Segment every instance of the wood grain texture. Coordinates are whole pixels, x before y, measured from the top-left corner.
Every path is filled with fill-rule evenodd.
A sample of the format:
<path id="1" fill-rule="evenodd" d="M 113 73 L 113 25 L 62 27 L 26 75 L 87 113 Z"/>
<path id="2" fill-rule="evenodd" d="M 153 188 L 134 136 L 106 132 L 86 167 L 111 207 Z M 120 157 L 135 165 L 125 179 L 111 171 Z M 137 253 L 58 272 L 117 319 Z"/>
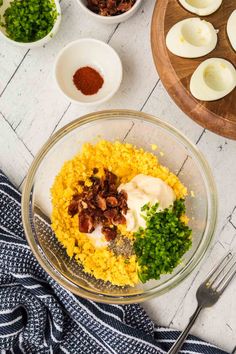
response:
<path id="1" fill-rule="evenodd" d="M 33 157 L 31 153 L 22 141 L 21 141 L 4 116 L 0 112 L 0 170 L 3 170 L 11 180 L 16 186 L 20 185 L 25 176 L 28 171 L 30 164 L 32 163 Z"/>
<path id="2" fill-rule="evenodd" d="M 151 40 L 153 56 L 156 67 L 160 77 L 166 89 L 177 105 L 190 117 L 205 128 L 225 137 L 232 139 L 236 139 L 236 88 L 228 95 L 222 99 L 211 102 L 205 102 L 195 99 L 191 94 L 189 90 L 190 79 L 193 73 L 200 63 L 209 58 L 218 57 L 228 60 L 235 65 L 236 63 L 236 54 L 232 48 L 227 37 L 226 28 L 226 24 L 229 17 L 232 12 L 236 7 L 236 0 L 228 0 L 223 2 L 219 10 L 210 16 L 204 17 L 207 21 L 211 22 L 216 29 L 219 29 L 217 46 L 215 50 L 204 57 L 195 59 L 188 59 L 177 57 L 168 51 L 165 41 L 166 35 L 171 27 L 176 23 L 184 19 L 197 16 L 188 12 L 179 4 L 177 0 L 168 0 L 164 1 L 157 1 L 154 9 L 151 28 Z"/>
<path id="3" fill-rule="evenodd" d="M 61 26 L 56 37 L 43 48 L 31 49 L 25 57 L 25 51 L 13 46 L 9 43 L 0 39 L 0 82 L 0 90 L 11 79 L 0 99 L 0 117 L 0 167 L 4 170 L 14 183 L 19 184 L 25 176 L 32 158 L 31 153 L 35 154 L 51 133 L 59 127 L 86 113 L 111 108 L 131 108 L 152 114 L 173 125 L 195 143 L 204 154 L 210 165 L 216 180 L 219 197 L 219 217 L 215 240 L 211 249 L 198 268 L 179 286 L 163 296 L 148 301 L 142 304 L 157 324 L 175 327 L 181 330 L 185 326 L 195 306 L 195 290 L 205 277 L 210 267 L 230 249 L 236 248 L 236 191 L 234 187 L 236 176 L 236 141 L 226 139 L 207 131 L 190 119 L 175 105 L 166 92 L 156 73 L 152 58 L 149 38 L 152 12 L 155 4 L 155 0 L 143 0 L 141 8 L 132 18 L 116 27 L 96 23 L 88 16 L 81 12 L 75 0 L 62 0 L 61 4 L 63 13 Z M 69 103 L 55 87 L 52 72 L 53 59 L 64 45 L 75 39 L 84 37 L 92 37 L 109 42 L 117 50 L 123 63 L 124 77 L 120 90 L 111 100 L 98 107 L 83 107 Z M 236 291 L 236 281 L 233 281 L 222 299 L 212 308 L 201 314 L 193 329 L 193 333 L 231 353 L 236 343 L 236 323 L 235 319 L 236 307 L 235 295 Z M 163 4 L 168 0 L 158 0 Z"/>

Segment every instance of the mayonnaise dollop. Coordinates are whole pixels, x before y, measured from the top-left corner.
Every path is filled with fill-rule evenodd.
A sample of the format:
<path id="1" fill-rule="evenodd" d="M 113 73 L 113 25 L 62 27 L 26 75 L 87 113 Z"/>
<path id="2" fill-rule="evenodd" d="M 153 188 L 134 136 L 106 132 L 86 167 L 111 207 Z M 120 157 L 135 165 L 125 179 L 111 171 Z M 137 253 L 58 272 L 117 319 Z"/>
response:
<path id="1" fill-rule="evenodd" d="M 118 188 L 118 191 L 125 190 L 128 196 L 127 204 L 129 209 L 125 215 L 127 224 L 127 231 L 135 232 L 141 227 L 146 227 L 146 222 L 142 216 L 143 212 L 142 213 L 141 208 L 146 204 L 154 205 L 156 203 L 160 204 L 158 210 L 162 210 L 172 205 L 176 198 L 175 194 L 172 188 L 166 183 L 162 180 L 151 176 L 147 176 L 143 174 L 139 174 L 134 177 L 131 181 L 125 184 L 121 184 Z"/>

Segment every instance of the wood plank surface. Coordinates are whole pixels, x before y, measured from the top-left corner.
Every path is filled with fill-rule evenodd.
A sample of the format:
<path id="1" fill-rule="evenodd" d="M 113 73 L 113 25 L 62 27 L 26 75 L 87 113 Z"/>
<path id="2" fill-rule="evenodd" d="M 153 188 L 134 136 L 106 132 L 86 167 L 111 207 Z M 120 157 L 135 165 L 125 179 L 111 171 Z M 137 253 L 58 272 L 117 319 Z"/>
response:
<path id="1" fill-rule="evenodd" d="M 0 157 L 0 166 L 16 185 L 22 184 L 33 157 L 42 145 L 56 129 L 86 113 L 111 108 L 131 108 L 152 114 L 175 126 L 199 147 L 209 162 L 216 180 L 219 196 L 219 221 L 214 241 L 207 255 L 196 270 L 179 286 L 167 294 L 146 302 L 143 305 L 155 322 L 164 326 L 170 326 L 181 329 L 185 326 L 195 306 L 195 291 L 214 261 L 222 256 L 229 249 L 236 246 L 236 189 L 234 188 L 236 176 L 236 142 L 216 135 L 206 130 L 187 117 L 171 100 L 159 79 L 152 58 L 150 42 L 150 32 L 152 12 L 155 4 L 155 0 L 145 0 L 136 15 L 118 26 L 108 26 L 94 22 L 80 10 L 75 0 L 62 0 L 62 24 L 56 37 L 43 48 L 26 51 L 0 40 L 0 79 L 1 83 L 0 104 Z M 56 56 L 63 46 L 76 38 L 93 37 L 110 43 L 117 51 L 121 57 L 124 68 L 124 76 L 120 90 L 109 102 L 97 107 L 86 108 L 72 104 L 63 97 L 57 89 L 53 79 L 53 64 Z M 236 280 L 231 285 L 222 299 L 215 307 L 202 313 L 191 332 L 221 347 L 228 352 L 232 352 L 236 344 L 236 323 L 235 319 L 236 307 L 235 295 L 236 291 Z M 160 4 L 165 4 L 166 0 L 159 0 Z"/>

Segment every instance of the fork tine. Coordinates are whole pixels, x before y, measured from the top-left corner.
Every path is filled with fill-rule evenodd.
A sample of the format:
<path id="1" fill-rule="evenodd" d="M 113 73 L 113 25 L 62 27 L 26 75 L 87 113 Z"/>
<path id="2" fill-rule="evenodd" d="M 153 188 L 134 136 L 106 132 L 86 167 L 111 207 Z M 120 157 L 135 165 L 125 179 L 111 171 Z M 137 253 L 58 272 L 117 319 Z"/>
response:
<path id="1" fill-rule="evenodd" d="M 231 255 L 227 260 L 224 265 L 222 263 L 221 266 L 222 266 L 219 272 L 215 274 L 211 280 L 211 281 L 210 285 L 213 286 L 216 282 L 220 283 L 219 278 L 221 279 L 222 279 L 222 277 L 220 278 L 220 277 L 227 268 L 228 264 L 229 265 L 233 258 L 233 257 L 232 253 Z"/>
<path id="2" fill-rule="evenodd" d="M 231 260 L 233 255 L 232 254 L 230 251 L 211 271 L 206 279 L 204 283 L 208 286 L 212 285 L 218 277 L 223 271 L 227 265 L 228 265 Z"/>
<path id="3" fill-rule="evenodd" d="M 228 271 L 222 278 L 219 283 L 216 289 L 216 291 L 222 294 L 227 287 L 230 283 L 236 274 L 236 261 L 235 261 Z"/>

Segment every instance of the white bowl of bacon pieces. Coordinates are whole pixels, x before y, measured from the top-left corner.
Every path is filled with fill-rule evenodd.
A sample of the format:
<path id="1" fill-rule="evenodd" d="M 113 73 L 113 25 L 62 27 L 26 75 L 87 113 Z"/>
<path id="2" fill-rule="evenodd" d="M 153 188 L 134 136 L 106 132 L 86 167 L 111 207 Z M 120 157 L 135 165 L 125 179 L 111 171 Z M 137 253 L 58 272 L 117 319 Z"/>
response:
<path id="1" fill-rule="evenodd" d="M 141 4 L 142 0 L 77 0 L 79 5 L 87 14 L 91 16 L 96 20 L 102 23 L 107 24 L 116 24 L 127 20 L 137 11 Z"/>

